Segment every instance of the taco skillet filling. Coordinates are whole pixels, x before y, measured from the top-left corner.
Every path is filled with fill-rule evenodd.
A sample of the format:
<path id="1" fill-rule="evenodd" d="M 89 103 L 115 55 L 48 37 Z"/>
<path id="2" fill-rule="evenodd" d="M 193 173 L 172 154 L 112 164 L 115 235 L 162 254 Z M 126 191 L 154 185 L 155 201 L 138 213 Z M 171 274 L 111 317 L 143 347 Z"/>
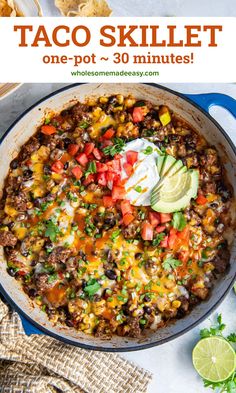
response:
<path id="1" fill-rule="evenodd" d="M 230 225 L 231 188 L 223 180 L 223 170 L 216 150 L 165 106 L 156 106 L 148 102 L 118 95 L 80 102 L 58 114 L 51 114 L 22 148 L 18 156 L 11 163 L 1 203 L 1 219 L 0 242 L 6 254 L 9 274 L 20 281 L 25 292 L 45 312 L 53 323 L 66 325 L 89 334 L 108 338 L 115 334 L 122 336 L 138 337 L 147 329 L 156 329 L 189 313 L 194 306 L 208 297 L 216 277 L 224 273 L 229 263 L 228 243 L 222 235 Z"/>

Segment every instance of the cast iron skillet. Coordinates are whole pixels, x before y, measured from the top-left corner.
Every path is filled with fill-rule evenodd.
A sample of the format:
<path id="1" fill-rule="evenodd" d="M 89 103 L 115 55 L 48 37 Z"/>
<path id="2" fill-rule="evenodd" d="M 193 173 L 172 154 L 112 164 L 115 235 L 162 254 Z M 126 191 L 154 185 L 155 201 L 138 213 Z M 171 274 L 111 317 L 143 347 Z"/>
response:
<path id="1" fill-rule="evenodd" d="M 205 94 L 185 96 L 162 86 L 154 84 L 75 84 L 63 88 L 49 95 L 29 108 L 11 125 L 5 134 L 0 140 L 0 164 L 1 168 L 0 181 L 0 189 L 2 189 L 4 180 L 8 172 L 9 164 L 19 149 L 29 138 L 35 132 L 43 117 L 44 112 L 49 108 L 58 112 L 77 99 L 82 101 L 88 96 L 99 96 L 105 94 L 127 94 L 131 93 L 138 98 L 148 99 L 155 103 L 167 104 L 179 117 L 184 119 L 195 129 L 204 135 L 210 144 L 215 145 L 222 158 L 228 178 L 234 189 L 234 195 L 236 195 L 236 186 L 235 182 L 236 170 L 236 148 L 224 130 L 207 112 L 212 105 L 218 105 L 228 109 L 236 119 L 236 101 L 231 97 L 220 94 Z M 0 291 L 9 304 L 18 312 L 21 317 L 26 334 L 47 334 L 66 343 L 88 349 L 103 351 L 130 351 L 139 350 L 162 344 L 179 336 L 193 328 L 213 312 L 225 297 L 231 288 L 236 278 L 236 247 L 235 240 L 231 247 L 231 255 L 230 268 L 214 287 L 211 297 L 206 301 L 199 304 L 189 315 L 162 329 L 151 333 L 140 339 L 114 336 L 111 340 L 105 340 L 89 336 L 68 327 L 54 326 L 49 322 L 45 314 L 37 306 L 33 305 L 28 297 L 22 290 L 18 282 L 7 274 L 4 254 L 2 248 L 0 251 L 1 255 L 0 272 Z"/>

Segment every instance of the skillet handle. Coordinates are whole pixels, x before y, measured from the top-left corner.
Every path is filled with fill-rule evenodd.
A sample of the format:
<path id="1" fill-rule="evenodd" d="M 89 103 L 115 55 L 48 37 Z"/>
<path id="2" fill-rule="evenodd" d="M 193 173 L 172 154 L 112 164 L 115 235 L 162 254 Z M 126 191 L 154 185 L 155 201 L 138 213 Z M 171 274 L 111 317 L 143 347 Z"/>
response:
<path id="1" fill-rule="evenodd" d="M 37 334 L 43 335 L 44 333 L 37 328 L 32 324 L 25 318 L 21 315 L 19 313 L 19 315 L 21 319 L 22 325 L 26 335 Z"/>
<path id="2" fill-rule="evenodd" d="M 203 109 L 209 113 L 209 109 L 213 106 L 220 106 L 226 109 L 227 110 L 236 118 L 236 100 L 233 98 L 227 95 L 219 93 L 208 93 L 204 94 L 185 94 L 185 98 L 186 97 L 197 104 L 198 105 Z"/>

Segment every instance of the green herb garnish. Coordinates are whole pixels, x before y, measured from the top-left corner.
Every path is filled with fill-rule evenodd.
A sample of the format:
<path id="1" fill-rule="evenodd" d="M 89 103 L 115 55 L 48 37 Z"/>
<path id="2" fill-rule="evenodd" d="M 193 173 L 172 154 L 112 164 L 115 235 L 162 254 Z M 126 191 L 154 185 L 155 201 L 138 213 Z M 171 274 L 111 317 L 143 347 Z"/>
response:
<path id="1" fill-rule="evenodd" d="M 172 214 L 174 215 L 173 216 L 172 223 L 173 227 L 179 231 L 181 231 L 185 228 L 186 224 L 187 224 L 186 219 L 182 212 L 176 212 Z"/>
<path id="2" fill-rule="evenodd" d="M 134 189 L 136 192 L 141 193 L 142 191 L 142 187 L 139 185 L 137 185 Z"/>
<path id="3" fill-rule="evenodd" d="M 170 258 L 165 259 L 163 263 L 162 262 L 163 269 L 167 271 L 172 271 L 170 270 L 174 269 L 179 266 L 183 264 L 182 263 L 180 260 L 169 257 Z"/>
<path id="4" fill-rule="evenodd" d="M 93 296 L 101 287 L 101 286 L 97 281 L 96 279 L 90 279 L 87 283 L 87 284 L 84 289 L 84 292 L 89 296 Z"/>
<path id="5" fill-rule="evenodd" d="M 108 146 L 104 148 L 103 149 L 103 153 L 108 156 L 109 155 L 113 157 L 114 156 L 122 151 L 125 145 L 125 141 L 123 139 L 119 138 L 114 138 L 113 141 L 114 144 L 112 146 Z"/>

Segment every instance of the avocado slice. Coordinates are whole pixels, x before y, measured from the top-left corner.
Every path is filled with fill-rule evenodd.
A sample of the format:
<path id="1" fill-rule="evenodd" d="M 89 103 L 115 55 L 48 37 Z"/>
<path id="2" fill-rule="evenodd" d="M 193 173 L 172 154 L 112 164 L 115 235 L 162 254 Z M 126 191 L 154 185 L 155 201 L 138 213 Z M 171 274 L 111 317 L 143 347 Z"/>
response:
<path id="1" fill-rule="evenodd" d="M 174 175 L 163 179 L 163 185 L 155 193 L 151 195 L 151 205 L 152 209 L 158 212 L 165 213 L 170 213 L 184 209 L 185 207 L 189 205 L 191 198 L 195 198 L 197 194 L 199 178 L 199 172 L 196 170 L 190 170 L 186 171 L 180 170 Z"/>
<path id="2" fill-rule="evenodd" d="M 168 172 L 171 168 L 176 162 L 176 160 L 173 156 L 169 155 L 166 155 L 164 159 L 164 161 L 161 169 L 160 176 L 161 177 L 162 177 L 166 176 Z"/>
<path id="3" fill-rule="evenodd" d="M 159 118 L 161 122 L 162 125 L 165 126 L 171 122 L 171 115 L 168 107 L 166 106 L 161 106 L 158 112 Z"/>
<path id="4" fill-rule="evenodd" d="M 161 172 L 163 164 L 165 160 L 165 155 L 160 155 L 159 157 L 158 155 L 157 162 L 157 168 L 159 175 L 160 176 L 161 176 Z"/>
<path id="5" fill-rule="evenodd" d="M 182 165 L 184 164 L 182 162 L 181 160 L 176 161 L 175 159 L 175 164 L 173 165 L 172 166 L 164 177 L 162 177 L 154 188 L 153 187 L 152 193 L 154 194 L 162 187 L 164 182 L 166 178 L 171 177 L 175 175 L 179 172 L 183 172 L 183 173 L 187 171 L 187 167 Z"/>

